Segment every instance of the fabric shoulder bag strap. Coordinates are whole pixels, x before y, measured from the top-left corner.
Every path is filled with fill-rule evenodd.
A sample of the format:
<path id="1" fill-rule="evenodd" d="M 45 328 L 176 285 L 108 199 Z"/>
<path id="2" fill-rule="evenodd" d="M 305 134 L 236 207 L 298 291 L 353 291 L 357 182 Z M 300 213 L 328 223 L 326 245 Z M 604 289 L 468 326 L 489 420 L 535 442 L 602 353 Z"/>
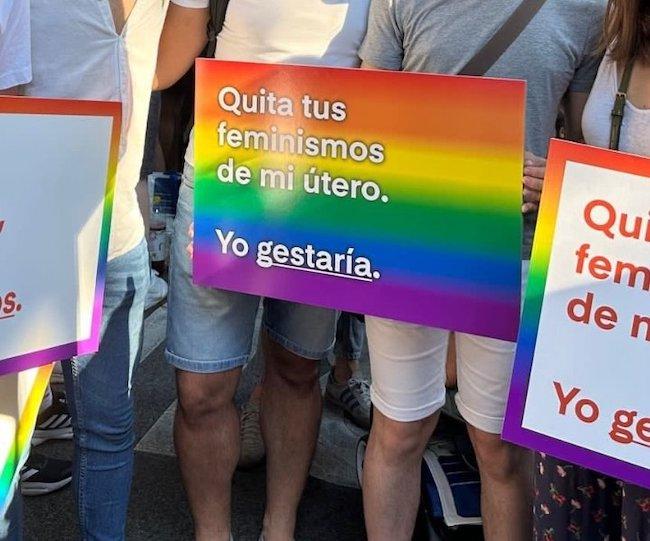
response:
<path id="1" fill-rule="evenodd" d="M 208 44 L 205 51 L 205 56 L 208 58 L 213 58 L 216 50 L 216 43 L 218 35 L 222 30 L 226 15 L 228 4 L 228 0 L 210 0 L 210 20 L 208 24 Z"/>
<path id="2" fill-rule="evenodd" d="M 523 0 L 522 2 L 494 35 L 476 54 L 458 74 L 461 75 L 482 76 L 486 74 L 525 29 L 546 2 L 546 0 Z"/>
<path id="3" fill-rule="evenodd" d="M 616 97 L 615 103 L 611 115 L 611 122 L 610 141 L 609 148 L 613 150 L 619 150 L 621 131 L 627 99 L 627 95 L 634 65 L 634 60 L 630 60 L 626 65 Z"/>

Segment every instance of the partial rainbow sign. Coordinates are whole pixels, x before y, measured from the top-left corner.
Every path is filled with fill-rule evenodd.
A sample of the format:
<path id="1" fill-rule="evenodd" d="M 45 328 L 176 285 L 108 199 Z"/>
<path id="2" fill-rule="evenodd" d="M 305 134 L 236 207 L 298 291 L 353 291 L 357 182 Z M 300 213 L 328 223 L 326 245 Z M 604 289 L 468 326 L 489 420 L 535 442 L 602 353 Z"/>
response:
<path id="1" fill-rule="evenodd" d="M 195 216 L 194 281 L 201 285 L 412 322 L 510 340 L 516 338 L 520 309 L 521 183 L 524 142 L 525 83 L 518 81 L 346 69 L 229 62 L 197 60 L 195 147 Z"/>
<path id="2" fill-rule="evenodd" d="M 14 490 L 18 489 L 18 483 L 20 470 L 29 456 L 32 436 L 42 400 L 51 375 L 52 364 L 35 368 L 16 374 L 10 374 L 3 376 L 0 381 L 0 535 L 7 535 L 2 531 L 4 526 L 3 521 L 14 496 Z"/>
<path id="3" fill-rule="evenodd" d="M 121 107 L 120 103 L 7 97 L 0 97 L 0 132 L 6 135 L 0 148 L 0 162 L 7 182 L 0 182 L 0 375 L 20 371 L 96 351 L 99 345 L 107 257 L 121 126 Z"/>
<path id="4" fill-rule="evenodd" d="M 552 141 L 533 251 L 503 438 L 510 441 L 629 482 L 650 488 L 650 338 L 650 159 L 561 141 Z"/>

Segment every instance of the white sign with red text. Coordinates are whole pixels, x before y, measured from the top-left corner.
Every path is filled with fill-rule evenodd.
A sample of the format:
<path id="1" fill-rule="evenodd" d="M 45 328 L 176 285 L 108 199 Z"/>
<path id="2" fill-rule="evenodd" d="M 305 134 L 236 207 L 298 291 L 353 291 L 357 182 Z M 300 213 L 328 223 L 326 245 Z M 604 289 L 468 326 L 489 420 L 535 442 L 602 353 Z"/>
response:
<path id="1" fill-rule="evenodd" d="M 566 143 L 553 142 L 535 243 L 505 434 L 507 439 L 642 485 L 650 485 L 650 159 Z"/>
<path id="2" fill-rule="evenodd" d="M 0 374 L 19 371 L 97 349 L 100 324 L 107 251 L 120 124 L 120 105 L 116 103 L 87 102 L 0 97 L 0 118 L 2 179 L 0 183 Z"/>

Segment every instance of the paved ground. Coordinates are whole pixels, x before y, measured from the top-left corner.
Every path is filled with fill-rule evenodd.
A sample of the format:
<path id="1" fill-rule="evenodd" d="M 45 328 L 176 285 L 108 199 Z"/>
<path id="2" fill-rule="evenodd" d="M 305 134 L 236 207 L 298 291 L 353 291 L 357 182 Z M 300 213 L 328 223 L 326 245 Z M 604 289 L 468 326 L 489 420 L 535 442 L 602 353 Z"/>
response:
<path id="1" fill-rule="evenodd" d="M 137 439 L 135 472 L 127 526 L 127 539 L 132 540 L 179 541 L 192 539 L 192 525 L 181 483 L 171 440 L 172 415 L 175 397 L 173 373 L 163 359 L 166 310 L 164 305 L 148 316 L 145 331 L 144 360 L 137 373 L 134 384 L 137 417 L 136 424 Z M 300 511 L 297 533 L 298 541 L 353 541 L 365 539 L 361 493 L 357 487 L 355 461 L 356 442 L 363 432 L 350 423 L 334 408 L 326 406 L 314 465 Z M 26 540 L 70 540 L 76 537 L 71 490 L 67 489 L 48 496 L 27 499 L 25 504 Z M 234 484 L 233 520 L 235 538 L 239 541 L 257 541 L 264 505 L 264 472 L 261 467 L 258 471 L 236 473 Z M 237 399 L 242 402 L 254 383 L 260 370 L 261 361 L 257 358 L 246 372 Z M 52 456 L 71 457 L 73 448 L 70 442 L 45 443 L 38 451 Z M 480 539 L 480 532 L 464 531 L 454 534 L 455 539 L 469 540 Z"/>

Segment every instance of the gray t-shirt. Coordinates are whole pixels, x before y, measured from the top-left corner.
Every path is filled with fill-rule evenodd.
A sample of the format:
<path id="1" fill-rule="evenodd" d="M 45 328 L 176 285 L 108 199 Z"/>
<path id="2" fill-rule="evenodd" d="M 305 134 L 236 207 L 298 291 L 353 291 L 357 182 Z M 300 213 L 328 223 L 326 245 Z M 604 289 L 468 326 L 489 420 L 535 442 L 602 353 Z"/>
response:
<path id="1" fill-rule="evenodd" d="M 522 79 L 528 82 L 526 148 L 539 156 L 547 156 L 549 139 L 555 135 L 555 125 L 561 101 L 567 91 L 589 93 L 596 75 L 600 59 L 595 53 L 601 33 L 606 0 L 549 0 L 516 40 L 486 75 L 493 77 Z M 522 0 L 372 0 L 367 35 L 359 53 L 365 65 L 382 69 L 451 74 L 458 73 L 474 55 L 496 33 Z M 529 214 L 524 217 L 524 257 L 529 258 L 537 215 Z"/>

